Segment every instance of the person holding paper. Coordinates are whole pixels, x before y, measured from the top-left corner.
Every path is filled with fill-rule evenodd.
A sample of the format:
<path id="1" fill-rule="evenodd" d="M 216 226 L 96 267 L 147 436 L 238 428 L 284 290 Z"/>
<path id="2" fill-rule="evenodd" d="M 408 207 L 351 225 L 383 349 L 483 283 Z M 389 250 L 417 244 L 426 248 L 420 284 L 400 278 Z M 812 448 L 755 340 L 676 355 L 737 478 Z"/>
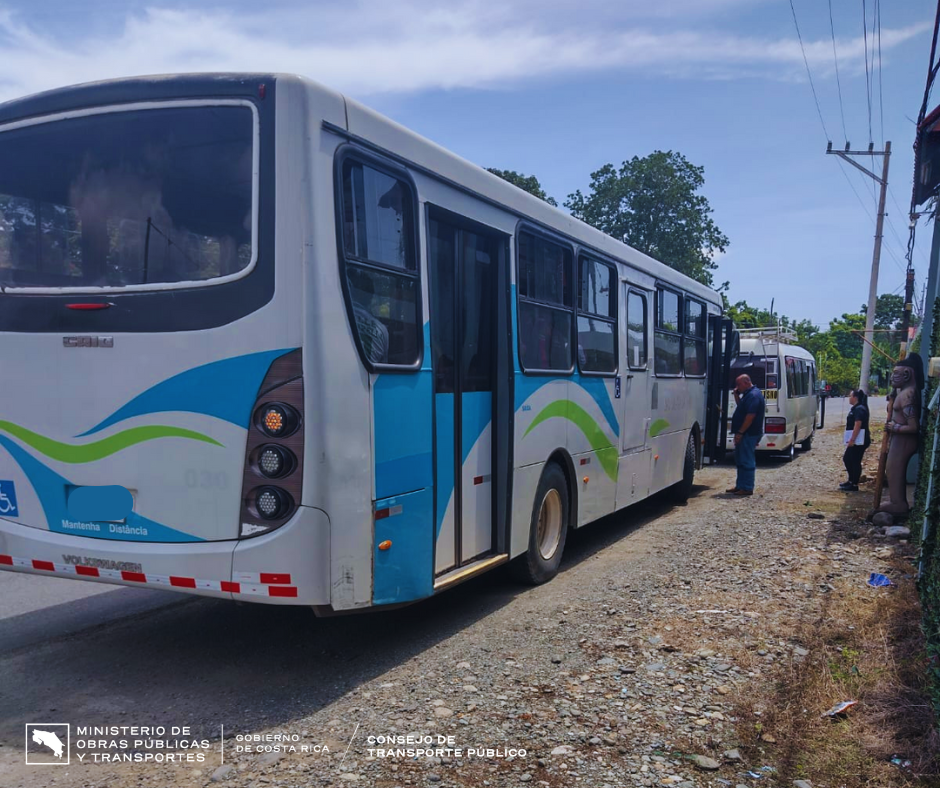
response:
<path id="1" fill-rule="evenodd" d="M 843 457 L 844 465 L 848 474 L 848 481 L 840 484 L 839 489 L 846 492 L 857 491 L 861 473 L 863 456 L 871 441 L 869 426 L 869 412 L 867 406 L 867 395 L 862 389 L 853 389 L 849 395 L 849 401 L 852 406 L 847 416 L 844 437 L 844 443 L 846 447 Z"/>

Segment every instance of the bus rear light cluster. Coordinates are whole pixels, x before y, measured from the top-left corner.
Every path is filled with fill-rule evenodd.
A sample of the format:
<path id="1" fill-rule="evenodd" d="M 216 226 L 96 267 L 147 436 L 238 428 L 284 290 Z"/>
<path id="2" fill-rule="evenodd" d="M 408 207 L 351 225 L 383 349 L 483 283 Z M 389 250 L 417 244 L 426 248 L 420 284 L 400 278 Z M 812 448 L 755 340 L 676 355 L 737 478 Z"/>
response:
<path id="1" fill-rule="evenodd" d="M 764 424 L 764 432 L 767 434 L 786 434 L 786 419 L 781 417 L 766 417 Z"/>
<path id="2" fill-rule="evenodd" d="M 285 524 L 295 512 L 301 499 L 302 485 L 302 461 L 304 444 L 302 359 L 300 350 L 295 350 L 277 359 L 271 366 L 260 388 L 252 413 L 248 434 L 242 498 L 241 537 L 259 535 Z"/>

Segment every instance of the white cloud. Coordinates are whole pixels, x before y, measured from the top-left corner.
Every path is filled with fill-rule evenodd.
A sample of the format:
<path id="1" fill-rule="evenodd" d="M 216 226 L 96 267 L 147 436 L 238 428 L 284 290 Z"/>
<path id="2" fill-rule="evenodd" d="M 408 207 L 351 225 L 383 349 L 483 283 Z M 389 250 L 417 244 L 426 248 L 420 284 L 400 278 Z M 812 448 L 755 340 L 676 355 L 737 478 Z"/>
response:
<path id="1" fill-rule="evenodd" d="M 633 2 L 602 14 L 599 9 L 613 5 L 584 0 L 593 11 L 572 17 L 572 4 L 554 0 L 517 0 L 499 5 L 473 0 L 455 0 L 445 6 L 417 0 L 393 3 L 363 0 L 247 15 L 226 11 L 203 11 L 154 8 L 127 17 L 115 36 L 75 33 L 66 40 L 42 34 L 18 17 L 0 10 L 0 100 L 67 84 L 121 76 L 192 71 L 281 71 L 301 73 L 358 97 L 383 92 L 412 92 L 436 88 L 495 88 L 525 80 L 619 69 L 625 72 L 726 79 L 745 74 L 787 79 L 801 78 L 802 55 L 796 38 L 771 39 L 711 30 L 689 18 L 692 9 L 718 11 L 763 0 L 677 0 L 669 5 L 673 18 L 667 23 L 646 12 L 643 27 L 633 26 L 624 10 L 637 10 Z M 840 67 L 860 70 L 865 46 L 860 38 L 839 41 Z M 806 41 L 806 52 L 812 66 L 824 71 L 832 65 L 831 40 Z M 884 54 L 927 29 L 927 24 L 881 32 Z"/>

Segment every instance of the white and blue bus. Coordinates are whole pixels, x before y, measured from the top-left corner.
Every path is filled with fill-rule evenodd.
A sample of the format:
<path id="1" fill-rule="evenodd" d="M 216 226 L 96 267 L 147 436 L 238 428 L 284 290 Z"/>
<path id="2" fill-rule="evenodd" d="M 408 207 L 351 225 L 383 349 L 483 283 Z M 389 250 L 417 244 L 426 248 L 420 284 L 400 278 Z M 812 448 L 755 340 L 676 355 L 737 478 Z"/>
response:
<path id="1" fill-rule="evenodd" d="M 708 396 L 727 398 L 717 347 L 722 324 L 720 295 L 344 97 L 298 76 L 241 74 L 122 79 L 52 91 L 0 105 L 0 569 L 270 603 L 309 605 L 322 614 L 416 601 L 507 561 L 529 582 L 545 582 L 557 572 L 568 532 L 666 489 L 684 499 L 704 458 Z M 715 423 L 711 441 L 720 448 L 724 431 Z"/>

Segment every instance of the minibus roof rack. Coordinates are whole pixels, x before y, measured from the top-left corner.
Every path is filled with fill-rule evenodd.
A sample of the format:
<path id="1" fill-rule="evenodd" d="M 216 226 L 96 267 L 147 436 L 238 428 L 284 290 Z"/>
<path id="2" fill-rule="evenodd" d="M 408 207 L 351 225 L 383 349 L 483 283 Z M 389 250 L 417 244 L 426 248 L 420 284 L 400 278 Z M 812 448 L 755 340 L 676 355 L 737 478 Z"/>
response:
<path id="1" fill-rule="evenodd" d="M 742 339 L 749 338 L 768 340 L 787 343 L 796 343 L 798 338 L 796 334 L 792 329 L 781 326 L 769 326 L 765 327 L 743 328 L 739 329 L 739 334 Z"/>

